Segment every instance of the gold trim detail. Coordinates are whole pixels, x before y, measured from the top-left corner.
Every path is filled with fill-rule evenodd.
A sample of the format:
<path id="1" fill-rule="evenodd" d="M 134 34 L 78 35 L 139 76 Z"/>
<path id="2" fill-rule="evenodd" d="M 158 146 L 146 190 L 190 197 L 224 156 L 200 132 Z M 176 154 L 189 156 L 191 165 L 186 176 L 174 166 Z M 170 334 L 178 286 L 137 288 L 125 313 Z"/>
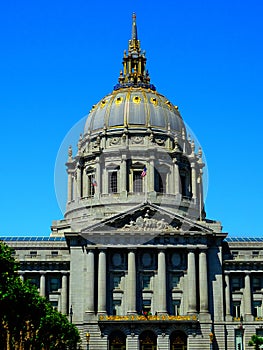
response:
<path id="1" fill-rule="evenodd" d="M 141 102 L 141 98 L 138 96 L 134 96 L 133 98 L 133 102 L 137 104 L 139 104 Z"/>
<path id="2" fill-rule="evenodd" d="M 105 107 L 107 101 L 106 100 L 102 100 L 100 104 L 100 107 L 103 108 Z"/>
<path id="3" fill-rule="evenodd" d="M 181 316 L 161 315 L 150 315 L 146 316 L 142 315 L 122 315 L 118 316 L 114 315 L 100 315 L 99 317 L 99 321 L 146 321 L 144 320 L 153 321 L 165 321 L 163 320 L 172 321 L 196 321 L 198 320 L 197 315 L 187 315 Z"/>
<path id="4" fill-rule="evenodd" d="M 122 103 L 123 101 L 123 97 L 117 97 L 115 101 L 115 104 L 118 105 Z"/>
<path id="5" fill-rule="evenodd" d="M 159 105 L 158 104 L 158 102 L 156 98 L 151 97 L 150 100 L 151 103 L 155 106 Z"/>

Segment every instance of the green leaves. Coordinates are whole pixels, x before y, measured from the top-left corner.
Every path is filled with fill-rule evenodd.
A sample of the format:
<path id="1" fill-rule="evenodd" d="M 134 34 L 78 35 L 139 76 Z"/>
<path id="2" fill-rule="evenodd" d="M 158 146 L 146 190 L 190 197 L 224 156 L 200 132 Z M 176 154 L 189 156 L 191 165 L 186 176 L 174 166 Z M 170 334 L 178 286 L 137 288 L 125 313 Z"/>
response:
<path id="1" fill-rule="evenodd" d="M 251 338 L 251 339 L 248 344 L 250 346 L 254 346 L 254 348 L 255 350 L 259 350 L 261 345 L 263 345 L 263 337 L 259 337 L 258 335 L 253 335 Z"/>
<path id="2" fill-rule="evenodd" d="M 4 243 L 0 241 L 0 349 L 17 349 L 20 344 L 24 344 L 24 349 L 59 350 L 76 350 L 80 341 L 79 333 L 76 327 L 68 321 L 67 317 L 55 310 L 47 300 L 39 295 L 37 288 L 29 282 L 22 282 L 17 273 L 19 264 L 15 260 L 12 255 L 12 250 Z"/>

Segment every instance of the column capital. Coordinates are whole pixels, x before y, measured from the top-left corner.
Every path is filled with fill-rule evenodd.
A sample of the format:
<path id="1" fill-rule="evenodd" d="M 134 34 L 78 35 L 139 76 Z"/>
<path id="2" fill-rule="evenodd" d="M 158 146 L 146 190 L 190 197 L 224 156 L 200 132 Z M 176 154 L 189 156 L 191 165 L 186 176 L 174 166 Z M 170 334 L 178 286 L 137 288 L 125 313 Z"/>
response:
<path id="1" fill-rule="evenodd" d="M 86 251 L 87 253 L 90 252 L 94 252 L 96 249 L 96 247 L 86 247 Z"/>
<path id="2" fill-rule="evenodd" d="M 132 248 L 128 248 L 128 253 L 132 252 L 136 252 L 137 251 L 137 247 L 130 247 Z"/>
<path id="3" fill-rule="evenodd" d="M 197 248 L 193 246 L 189 246 L 188 248 L 187 246 L 187 252 L 190 253 L 195 253 L 197 250 Z"/>

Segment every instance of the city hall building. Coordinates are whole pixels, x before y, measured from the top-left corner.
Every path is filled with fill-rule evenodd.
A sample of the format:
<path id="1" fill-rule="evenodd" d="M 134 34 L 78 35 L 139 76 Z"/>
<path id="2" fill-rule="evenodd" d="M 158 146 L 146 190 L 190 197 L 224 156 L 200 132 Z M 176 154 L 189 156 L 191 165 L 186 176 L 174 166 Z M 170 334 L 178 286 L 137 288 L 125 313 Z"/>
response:
<path id="1" fill-rule="evenodd" d="M 248 342 L 253 334 L 263 335 L 263 238 L 227 238 L 227 233 L 221 231 L 221 223 L 207 218 L 204 209 L 203 187 L 204 162 L 201 150 L 189 136 L 177 106 L 155 89 L 146 67 L 146 58 L 137 36 L 136 18 L 133 14 L 131 38 L 123 57 L 123 67 L 113 91 L 93 106 L 86 121 L 83 134 L 78 141 L 76 155 L 69 146 L 66 168 L 68 176 L 68 194 L 66 211 L 63 220 L 53 221 L 51 237 L 2 237 L 15 251 L 15 256 L 21 262 L 20 275 L 25 280 L 30 280 L 38 286 L 40 294 L 48 298 L 54 307 L 63 313 L 79 328 L 82 339 L 82 349 L 138 350 L 249 349 Z"/>

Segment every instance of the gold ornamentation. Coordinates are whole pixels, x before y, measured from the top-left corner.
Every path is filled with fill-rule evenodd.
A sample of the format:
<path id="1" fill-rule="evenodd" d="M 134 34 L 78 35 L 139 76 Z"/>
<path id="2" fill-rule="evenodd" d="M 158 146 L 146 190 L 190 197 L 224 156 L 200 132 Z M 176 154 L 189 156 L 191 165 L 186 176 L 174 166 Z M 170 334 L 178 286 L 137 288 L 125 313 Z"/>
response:
<path id="1" fill-rule="evenodd" d="M 123 97 L 117 97 L 115 101 L 116 106 L 117 105 L 120 105 L 122 103 L 123 99 Z"/>
<path id="2" fill-rule="evenodd" d="M 170 101 L 167 100 L 165 103 L 167 104 L 170 109 L 171 109 L 172 105 Z"/>
<path id="3" fill-rule="evenodd" d="M 104 101 L 103 99 L 100 104 L 100 107 L 103 108 L 105 107 L 106 103 L 105 99 Z"/>
<path id="4" fill-rule="evenodd" d="M 150 102 L 155 106 L 159 105 L 158 104 L 158 103 L 157 99 L 152 97 L 151 99 L 150 97 Z"/>
<path id="5" fill-rule="evenodd" d="M 141 102 L 141 98 L 138 96 L 134 96 L 133 98 L 133 102 L 137 104 L 139 104 Z"/>
<path id="6" fill-rule="evenodd" d="M 100 321 L 130 321 L 128 320 L 137 321 L 146 321 L 144 320 L 153 321 L 196 321 L 198 320 L 197 315 L 186 315 L 178 316 L 170 315 L 166 315 L 162 314 L 164 315 L 146 315 L 148 316 L 142 315 L 100 315 L 99 318 Z"/>

